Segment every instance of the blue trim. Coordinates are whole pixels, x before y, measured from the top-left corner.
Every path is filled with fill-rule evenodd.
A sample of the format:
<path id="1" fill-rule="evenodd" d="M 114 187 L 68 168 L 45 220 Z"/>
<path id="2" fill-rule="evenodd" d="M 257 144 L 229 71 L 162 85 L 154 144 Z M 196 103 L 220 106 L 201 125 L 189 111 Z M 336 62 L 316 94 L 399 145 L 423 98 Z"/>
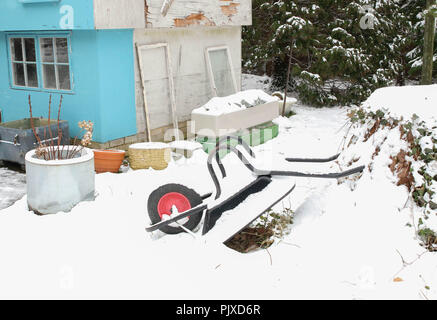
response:
<path id="1" fill-rule="evenodd" d="M 19 2 L 26 4 L 43 3 L 54 2 L 58 2 L 61 0 L 19 0 Z"/>
<path id="2" fill-rule="evenodd" d="M 65 94 L 74 94 L 73 69 L 71 58 L 72 51 L 71 47 L 71 32 L 62 31 L 58 32 L 46 32 L 6 33 L 6 38 L 8 57 L 9 77 L 10 89 L 19 90 L 43 92 Z M 44 82 L 42 68 L 43 63 L 41 57 L 40 38 L 67 38 L 68 48 L 68 61 L 70 81 L 70 90 L 66 90 L 50 89 L 44 88 Z M 18 86 L 14 84 L 14 80 L 12 66 L 12 57 L 10 41 L 11 38 L 31 38 L 35 39 L 35 50 L 37 71 L 38 83 L 38 87 L 34 87 Z"/>

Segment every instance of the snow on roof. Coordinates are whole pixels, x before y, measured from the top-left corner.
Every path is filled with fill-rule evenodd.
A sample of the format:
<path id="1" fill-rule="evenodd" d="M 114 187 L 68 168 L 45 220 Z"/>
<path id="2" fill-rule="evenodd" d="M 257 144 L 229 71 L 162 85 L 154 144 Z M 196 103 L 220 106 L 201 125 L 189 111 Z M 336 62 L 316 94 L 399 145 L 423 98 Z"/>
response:
<path id="1" fill-rule="evenodd" d="M 411 119 L 415 113 L 422 120 L 432 122 L 437 120 L 437 85 L 425 85 L 423 86 L 384 87 L 376 90 L 363 104 L 363 108 L 369 108 L 373 111 L 382 110 L 390 113 L 391 116 L 407 119 Z"/>
<path id="2" fill-rule="evenodd" d="M 223 114 L 228 113 L 239 111 L 248 107 L 260 104 L 272 102 L 280 100 L 278 98 L 270 95 L 261 90 L 255 89 L 250 90 L 242 91 L 232 95 L 224 97 L 217 97 L 213 98 L 207 103 L 201 107 L 193 110 L 192 113 L 195 114 L 205 114 L 218 116 Z"/>

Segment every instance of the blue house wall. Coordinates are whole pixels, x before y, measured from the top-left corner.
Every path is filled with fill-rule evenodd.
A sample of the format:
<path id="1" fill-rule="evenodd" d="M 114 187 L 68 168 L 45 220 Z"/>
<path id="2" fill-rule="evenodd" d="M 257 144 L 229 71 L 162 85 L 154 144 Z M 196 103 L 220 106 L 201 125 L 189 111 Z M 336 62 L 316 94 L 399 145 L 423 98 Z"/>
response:
<path id="1" fill-rule="evenodd" d="M 94 29 L 94 12 L 92 0 L 1 0 L 0 9 L 0 30 L 5 31 L 34 30 L 48 30 L 71 29 Z M 65 28 L 67 24 L 68 28 Z"/>
<path id="2" fill-rule="evenodd" d="M 101 126 L 101 135 L 104 139 L 95 141 L 104 142 L 109 141 L 123 137 L 137 134 L 136 117 L 134 56 L 133 33 L 133 29 L 127 29 L 123 30 L 97 30 L 97 58 L 99 74 L 99 118 Z"/>
<path id="3" fill-rule="evenodd" d="M 119 138 L 136 134 L 135 91 L 133 52 L 133 30 L 75 30 L 71 32 L 71 51 L 72 93 L 63 93 L 63 100 L 61 118 L 69 121 L 71 134 L 73 137 L 80 134 L 77 122 L 84 120 L 91 120 L 95 123 L 93 140 L 102 143 Z M 51 93 L 53 101 L 51 118 L 56 117 L 60 93 L 55 91 L 41 91 L 30 89 L 17 89 L 11 88 L 9 68 L 7 33 L 0 31 L 0 106 L 3 116 L 3 121 L 11 121 L 23 118 L 29 117 L 28 95 L 31 95 L 34 116 L 48 116 L 48 102 Z"/>
<path id="4" fill-rule="evenodd" d="M 63 96 L 61 118 L 69 121 L 71 137 L 80 136 L 80 130 L 77 125 L 78 121 L 89 120 L 94 121 L 94 131 L 93 140 L 101 143 L 136 134 L 135 87 L 133 29 L 105 30 L 94 30 L 93 13 L 93 1 L 87 0 L 35 0 L 39 3 L 26 4 L 16 0 L 3 0 L 0 4 L 0 107 L 4 121 L 11 121 L 29 117 L 28 95 L 31 95 L 34 116 L 48 117 L 48 107 L 49 95 L 52 94 L 52 118 L 56 118 L 61 92 Z M 67 92 L 45 89 L 13 88 L 11 77 L 8 36 L 36 36 L 41 35 L 54 36 L 66 33 L 70 38 L 70 54 L 71 91 Z M 63 18 L 61 7 L 70 5 L 74 13 L 74 26 L 69 30 L 61 29 L 59 21 Z"/>

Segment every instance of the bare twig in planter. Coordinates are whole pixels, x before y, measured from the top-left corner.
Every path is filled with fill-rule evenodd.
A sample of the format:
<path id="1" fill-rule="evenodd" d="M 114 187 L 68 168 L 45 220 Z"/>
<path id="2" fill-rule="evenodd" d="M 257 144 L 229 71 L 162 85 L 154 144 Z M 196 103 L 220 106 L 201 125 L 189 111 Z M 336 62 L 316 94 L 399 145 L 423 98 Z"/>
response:
<path id="1" fill-rule="evenodd" d="M 47 160 L 47 156 L 45 146 L 42 142 L 37 132 L 36 131 L 33 119 L 33 113 L 32 108 L 31 97 L 29 94 L 28 99 L 29 106 L 30 120 L 31 126 L 35 137 L 37 140 L 38 144 L 37 151 L 37 155 L 42 156 L 43 156 L 45 160 Z M 45 136 L 45 132 L 44 130 L 44 134 Z"/>
<path id="2" fill-rule="evenodd" d="M 44 128 L 44 141 L 41 141 L 35 128 L 32 109 L 31 98 L 29 94 L 29 107 L 31 119 L 30 119 L 33 132 L 38 142 L 38 146 L 36 149 L 36 156 L 45 160 L 68 159 L 74 158 L 85 147 L 91 144 L 93 132 L 93 123 L 90 121 L 83 121 L 79 122 L 79 126 L 81 129 L 81 134 L 84 130 L 85 132 L 80 145 L 76 144 L 78 139 L 77 135 L 74 139 L 73 145 L 66 150 L 64 155 L 65 145 L 63 143 L 61 149 L 61 142 L 63 135 L 63 133 L 60 127 L 60 115 L 62 107 L 63 96 L 61 95 L 58 109 L 57 120 L 57 137 L 58 141 L 56 146 L 54 140 L 53 133 L 51 129 L 51 108 L 52 98 L 51 94 L 49 100 L 48 129 L 50 138 L 46 140 L 46 125 Z"/>
<path id="3" fill-rule="evenodd" d="M 91 142 L 93 131 L 93 123 L 90 121 L 80 121 L 78 125 L 85 133 L 81 141 L 81 144 L 79 148 L 75 148 L 72 157 L 73 157 L 79 152 L 83 150 L 83 148 L 91 144 Z"/>
<path id="4" fill-rule="evenodd" d="M 33 120 L 32 107 L 31 101 L 31 97 L 29 94 L 28 99 L 29 103 L 30 119 L 32 129 L 35 136 L 39 144 L 40 145 L 41 145 L 41 141 L 38 135 L 34 126 Z"/>
<path id="5" fill-rule="evenodd" d="M 50 160 L 48 159 L 47 158 L 47 151 L 46 147 L 47 135 L 47 129 L 48 128 L 44 127 L 44 135 L 43 140 L 44 138 L 43 142 L 44 141 L 41 146 L 41 149 L 45 151 L 42 151 L 44 155 L 44 159 L 46 160 Z"/>
<path id="6" fill-rule="evenodd" d="M 62 105 L 63 95 L 61 95 L 60 100 L 60 101 L 58 109 L 57 125 L 58 135 L 58 149 L 57 147 L 58 155 L 58 159 L 62 158 L 61 157 L 60 150 L 60 146 L 62 135 L 62 131 L 60 129 L 60 117 L 61 107 Z"/>
<path id="7" fill-rule="evenodd" d="M 72 158 L 71 156 L 73 149 L 74 151 L 74 147 L 76 144 L 77 140 L 77 136 L 75 136 L 73 143 L 73 148 L 67 150 L 67 157 L 65 158 Z"/>
<path id="8" fill-rule="evenodd" d="M 50 141 L 48 145 L 50 155 L 49 159 L 50 158 L 54 160 L 56 158 L 53 139 L 53 134 L 51 128 L 51 108 L 52 96 L 50 93 L 49 98 L 48 117 L 48 126 L 50 138 Z"/>

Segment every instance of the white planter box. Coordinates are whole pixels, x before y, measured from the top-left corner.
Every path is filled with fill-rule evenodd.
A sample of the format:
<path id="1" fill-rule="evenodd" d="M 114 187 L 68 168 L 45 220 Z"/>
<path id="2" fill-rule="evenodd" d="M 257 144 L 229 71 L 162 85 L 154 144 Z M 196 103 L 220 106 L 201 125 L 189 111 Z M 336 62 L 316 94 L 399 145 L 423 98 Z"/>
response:
<path id="1" fill-rule="evenodd" d="M 272 120 L 279 116 L 279 110 L 278 101 L 272 102 L 233 112 L 219 115 L 214 115 L 194 113 L 192 115 L 192 129 L 194 133 L 201 136 L 216 137 L 224 136 L 242 130 L 247 129 Z"/>
<path id="2" fill-rule="evenodd" d="M 84 148 L 81 152 L 80 156 L 73 159 L 61 160 L 49 160 L 49 161 L 38 159 L 35 155 L 35 150 L 29 151 L 26 155 L 25 159 L 27 188 L 27 198 L 29 209 L 38 214 L 52 214 L 60 212 L 69 212 L 77 204 L 82 201 L 89 200 L 94 200 L 95 184 L 94 159 L 94 154 L 91 149 Z M 64 152 L 68 149 L 66 147 Z"/>

